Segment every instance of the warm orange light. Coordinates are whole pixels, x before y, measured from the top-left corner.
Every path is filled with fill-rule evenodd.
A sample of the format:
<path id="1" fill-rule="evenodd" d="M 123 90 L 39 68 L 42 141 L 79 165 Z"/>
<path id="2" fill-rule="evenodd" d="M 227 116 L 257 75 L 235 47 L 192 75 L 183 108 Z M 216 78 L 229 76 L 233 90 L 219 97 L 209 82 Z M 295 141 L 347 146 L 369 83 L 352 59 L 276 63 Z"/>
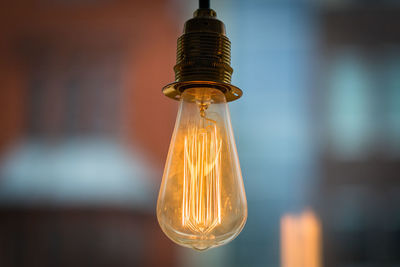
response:
<path id="1" fill-rule="evenodd" d="M 228 242 L 238 235 L 245 223 L 247 216 L 247 205 L 237 153 L 230 122 L 228 108 L 224 94 L 220 90 L 209 88 L 194 88 L 183 91 L 180 108 L 166 163 L 157 206 L 157 216 L 161 227 L 168 237 L 178 244 L 200 250 L 221 245 Z"/>
<path id="2" fill-rule="evenodd" d="M 190 227 L 193 231 L 205 233 L 210 231 L 221 222 L 221 150 L 222 141 L 219 136 L 215 121 L 208 119 L 208 125 L 200 129 L 193 125 L 188 129 L 188 133 L 184 141 L 184 167 L 182 209 L 182 225 Z"/>
<path id="3" fill-rule="evenodd" d="M 281 218 L 281 267 L 321 267 L 321 227 L 318 217 L 310 210 L 306 210 L 298 216 L 289 214 L 285 215 Z"/>

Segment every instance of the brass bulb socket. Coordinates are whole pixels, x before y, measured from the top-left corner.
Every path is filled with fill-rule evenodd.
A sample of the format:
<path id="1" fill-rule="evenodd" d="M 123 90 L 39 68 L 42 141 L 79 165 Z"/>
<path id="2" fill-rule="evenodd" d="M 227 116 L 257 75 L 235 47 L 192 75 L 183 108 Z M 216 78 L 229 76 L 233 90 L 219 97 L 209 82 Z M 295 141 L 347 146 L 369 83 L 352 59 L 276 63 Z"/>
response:
<path id="1" fill-rule="evenodd" d="M 177 45 L 177 60 L 174 68 L 175 74 L 175 82 L 167 85 L 162 89 L 165 95 L 174 99 L 179 99 L 182 92 L 188 88 L 199 87 L 211 87 L 221 90 L 225 95 L 227 101 L 232 101 L 237 99 L 242 96 L 242 91 L 238 88 L 230 84 L 233 70 L 230 65 L 231 60 L 230 55 L 231 44 L 225 33 L 225 26 L 221 21 L 216 19 L 216 14 L 214 10 L 210 9 L 198 9 L 194 14 L 194 18 L 188 20 L 185 24 L 184 34 L 178 38 Z"/>

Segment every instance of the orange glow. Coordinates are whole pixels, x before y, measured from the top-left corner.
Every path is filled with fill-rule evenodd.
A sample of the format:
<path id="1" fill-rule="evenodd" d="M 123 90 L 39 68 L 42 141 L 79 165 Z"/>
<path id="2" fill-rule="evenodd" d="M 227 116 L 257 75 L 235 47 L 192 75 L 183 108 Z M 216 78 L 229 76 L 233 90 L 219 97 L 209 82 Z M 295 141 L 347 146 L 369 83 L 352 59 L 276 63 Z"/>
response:
<path id="1" fill-rule="evenodd" d="M 321 267 L 321 225 L 319 220 L 312 210 L 307 210 L 298 215 L 285 214 L 281 219 L 281 267 Z"/>
<path id="2" fill-rule="evenodd" d="M 157 206 L 157 217 L 161 227 L 166 235 L 177 244 L 199 250 L 203 250 L 225 244 L 235 238 L 243 228 L 247 217 L 247 205 L 240 167 L 230 122 L 228 106 L 224 95 L 221 91 L 211 88 L 189 88 L 183 93 L 180 102 L 180 107 L 166 163 Z"/>
<path id="3" fill-rule="evenodd" d="M 188 130 L 188 136 L 185 136 L 184 145 L 184 167 L 183 190 L 182 225 L 190 227 L 193 231 L 201 233 L 206 233 L 213 229 L 216 225 L 221 223 L 221 192 L 220 185 L 221 145 L 222 141 L 218 135 L 217 128 L 214 121 L 210 120 L 214 123 L 202 128 L 193 127 Z"/>

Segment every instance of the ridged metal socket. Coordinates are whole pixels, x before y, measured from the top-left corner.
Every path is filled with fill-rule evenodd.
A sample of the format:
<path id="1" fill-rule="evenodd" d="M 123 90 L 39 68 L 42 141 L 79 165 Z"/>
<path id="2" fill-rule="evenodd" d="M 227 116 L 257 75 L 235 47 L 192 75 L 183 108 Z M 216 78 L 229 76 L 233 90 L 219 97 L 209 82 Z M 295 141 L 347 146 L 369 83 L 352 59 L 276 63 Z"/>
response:
<path id="1" fill-rule="evenodd" d="M 182 92 L 186 89 L 196 87 L 210 87 L 220 89 L 225 95 L 227 101 L 232 101 L 237 99 L 242 95 L 242 91 L 238 88 L 230 84 L 233 70 L 230 65 L 231 60 L 230 55 L 231 44 L 225 33 L 225 26 L 220 20 L 216 19 L 216 12 L 211 9 L 199 9 L 194 12 L 194 17 L 185 23 L 184 34 L 178 39 L 177 50 L 177 62 L 174 68 L 175 74 L 175 82 L 168 85 L 163 88 L 163 94 L 174 99 L 179 99 Z"/>

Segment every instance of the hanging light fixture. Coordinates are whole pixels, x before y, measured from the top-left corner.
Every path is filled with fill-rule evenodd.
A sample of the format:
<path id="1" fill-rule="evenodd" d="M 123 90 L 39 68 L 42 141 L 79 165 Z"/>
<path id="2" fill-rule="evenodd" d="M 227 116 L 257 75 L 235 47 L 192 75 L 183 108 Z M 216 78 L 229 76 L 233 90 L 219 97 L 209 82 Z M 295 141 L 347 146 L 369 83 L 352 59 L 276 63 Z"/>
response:
<path id="1" fill-rule="evenodd" d="M 242 91 L 230 83 L 233 70 L 230 65 L 230 40 L 226 37 L 224 24 L 216 18 L 216 12 L 210 8 L 209 1 L 200 1 L 200 8 L 194 12 L 194 17 L 185 23 L 183 35 L 178 39 L 177 56 L 177 63 L 174 68 L 176 81 L 162 88 L 165 95 L 181 102 L 168 154 L 157 204 L 157 218 L 162 229 L 169 238 L 180 245 L 200 250 L 222 245 L 234 239 L 244 227 L 247 217 L 247 202 L 227 103 L 241 97 Z"/>

